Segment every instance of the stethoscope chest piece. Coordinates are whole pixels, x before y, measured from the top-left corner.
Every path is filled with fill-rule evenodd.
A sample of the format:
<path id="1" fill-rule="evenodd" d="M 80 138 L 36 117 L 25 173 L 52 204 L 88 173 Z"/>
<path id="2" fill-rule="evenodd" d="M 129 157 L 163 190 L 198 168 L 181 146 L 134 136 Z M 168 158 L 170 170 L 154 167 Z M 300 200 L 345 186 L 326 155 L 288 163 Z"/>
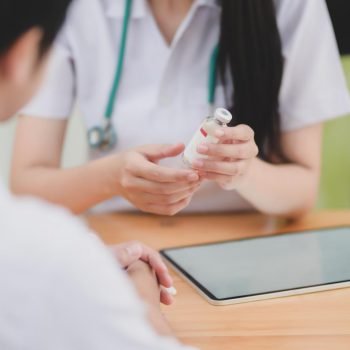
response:
<path id="1" fill-rule="evenodd" d="M 88 142 L 89 146 L 93 149 L 102 151 L 107 152 L 113 149 L 116 145 L 116 133 L 112 124 L 111 121 L 107 121 L 103 127 L 99 126 L 96 126 L 88 130 Z"/>
<path id="2" fill-rule="evenodd" d="M 115 148 L 117 141 L 117 134 L 112 121 L 114 109 L 121 80 L 126 49 L 127 37 L 130 18 L 133 0 L 125 0 L 125 9 L 122 32 L 121 35 L 120 46 L 118 60 L 112 87 L 109 96 L 104 117 L 104 122 L 102 125 L 93 127 L 89 130 L 87 135 L 89 147 L 94 150 L 98 150 L 102 152 L 107 152 L 112 150 Z M 210 106 L 214 106 L 217 67 L 218 47 L 216 46 L 212 54 L 210 61 L 210 68 L 208 84 L 208 101 Z"/>
<path id="3" fill-rule="evenodd" d="M 127 37 L 130 18 L 133 0 L 125 0 L 125 9 L 121 39 L 118 61 L 113 83 L 109 96 L 105 114 L 104 117 L 104 125 L 92 127 L 87 133 L 88 143 L 91 149 L 98 150 L 102 152 L 107 152 L 112 150 L 115 148 L 117 141 L 117 134 L 112 122 L 114 108 L 116 101 L 118 92 L 120 85 L 125 55 Z"/>

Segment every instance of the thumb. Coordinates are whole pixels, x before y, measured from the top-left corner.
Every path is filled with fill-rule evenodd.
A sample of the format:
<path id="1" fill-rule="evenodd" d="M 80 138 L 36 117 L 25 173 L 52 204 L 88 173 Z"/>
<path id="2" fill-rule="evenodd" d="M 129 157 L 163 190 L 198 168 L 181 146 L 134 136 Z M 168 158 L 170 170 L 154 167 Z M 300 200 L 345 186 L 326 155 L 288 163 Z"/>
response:
<path id="1" fill-rule="evenodd" d="M 140 150 L 142 154 L 144 154 L 150 161 L 155 162 L 156 162 L 162 159 L 171 157 L 175 157 L 179 155 L 183 152 L 185 147 L 184 144 L 178 143 L 180 144 L 173 144 L 175 145 L 167 144 L 160 144 L 143 146 Z"/>
<path id="2" fill-rule="evenodd" d="M 113 252 L 120 264 L 123 268 L 126 268 L 140 259 L 142 255 L 142 249 L 141 245 L 137 242 L 130 242 L 118 245 L 117 245 L 111 248 Z"/>

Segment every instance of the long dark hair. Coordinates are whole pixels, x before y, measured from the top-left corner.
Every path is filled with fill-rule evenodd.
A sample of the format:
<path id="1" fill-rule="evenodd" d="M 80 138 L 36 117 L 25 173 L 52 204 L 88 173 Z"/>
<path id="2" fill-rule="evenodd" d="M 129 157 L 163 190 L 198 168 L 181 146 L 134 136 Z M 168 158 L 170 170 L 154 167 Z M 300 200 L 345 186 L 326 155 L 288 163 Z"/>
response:
<path id="1" fill-rule="evenodd" d="M 36 27 L 42 29 L 42 39 L 40 45 L 40 53 L 43 55 L 49 49 L 65 19 L 66 12 L 72 0 L 0 0 L 0 56 L 6 52 L 19 37 L 32 28 Z"/>
<path id="2" fill-rule="evenodd" d="M 234 118 L 232 125 L 247 124 L 255 131 L 255 139 L 260 151 L 259 156 L 264 159 L 270 159 L 272 155 L 284 159 L 281 148 L 280 141 L 281 130 L 280 123 L 279 106 L 278 101 L 283 72 L 283 59 L 280 35 L 278 30 L 275 9 L 273 0 L 221 0 L 222 11 L 219 47 L 218 67 L 221 78 L 225 81 L 225 77 L 228 71 L 230 72 L 234 89 L 233 96 L 228 96 Z"/>

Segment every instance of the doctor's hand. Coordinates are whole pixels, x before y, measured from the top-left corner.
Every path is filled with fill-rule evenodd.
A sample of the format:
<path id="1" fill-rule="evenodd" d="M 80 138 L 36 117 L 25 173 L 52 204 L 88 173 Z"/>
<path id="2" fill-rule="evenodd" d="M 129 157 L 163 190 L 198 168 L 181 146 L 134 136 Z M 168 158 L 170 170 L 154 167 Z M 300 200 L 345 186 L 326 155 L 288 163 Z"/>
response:
<path id="1" fill-rule="evenodd" d="M 228 190 L 237 189 L 247 173 L 253 160 L 258 156 L 258 148 L 254 139 L 254 132 L 248 125 L 239 125 L 235 127 L 217 128 L 215 135 L 219 140 L 219 144 L 202 144 L 197 147 L 197 152 L 208 156 L 209 159 L 197 160 L 193 163 L 193 167 L 199 171 L 201 178 L 216 181 L 223 189 Z"/>
<path id="2" fill-rule="evenodd" d="M 200 179 L 198 173 L 191 169 L 175 169 L 157 165 L 161 159 L 178 156 L 184 151 L 184 144 L 178 144 L 176 145 L 148 145 L 136 148 L 132 150 L 124 152 L 118 155 L 118 181 L 120 194 L 137 208 L 145 212 L 162 215 L 175 215 L 189 204 L 193 195 L 200 186 Z"/>
<path id="3" fill-rule="evenodd" d="M 154 274 L 160 288 L 160 301 L 167 306 L 173 303 L 173 297 L 168 293 L 166 288 L 170 288 L 173 287 L 173 281 L 170 275 L 167 267 L 163 261 L 160 254 L 153 249 L 137 241 L 128 242 L 112 246 L 109 248 L 114 257 L 117 259 L 122 268 L 127 270 L 137 262 L 144 262 Z M 159 297 L 158 302 L 159 304 Z"/>

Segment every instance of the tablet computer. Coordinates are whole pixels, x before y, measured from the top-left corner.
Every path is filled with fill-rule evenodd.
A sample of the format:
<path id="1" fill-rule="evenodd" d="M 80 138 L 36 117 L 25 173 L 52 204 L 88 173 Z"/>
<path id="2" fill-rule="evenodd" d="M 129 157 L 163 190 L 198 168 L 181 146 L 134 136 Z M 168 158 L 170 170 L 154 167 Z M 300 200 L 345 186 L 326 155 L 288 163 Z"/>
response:
<path id="1" fill-rule="evenodd" d="M 350 227 L 339 227 L 325 229 L 266 236 L 237 240 L 190 246 L 173 248 L 162 250 L 161 253 L 166 260 L 212 304 L 221 305 L 246 302 L 339 288 L 350 287 Z"/>

